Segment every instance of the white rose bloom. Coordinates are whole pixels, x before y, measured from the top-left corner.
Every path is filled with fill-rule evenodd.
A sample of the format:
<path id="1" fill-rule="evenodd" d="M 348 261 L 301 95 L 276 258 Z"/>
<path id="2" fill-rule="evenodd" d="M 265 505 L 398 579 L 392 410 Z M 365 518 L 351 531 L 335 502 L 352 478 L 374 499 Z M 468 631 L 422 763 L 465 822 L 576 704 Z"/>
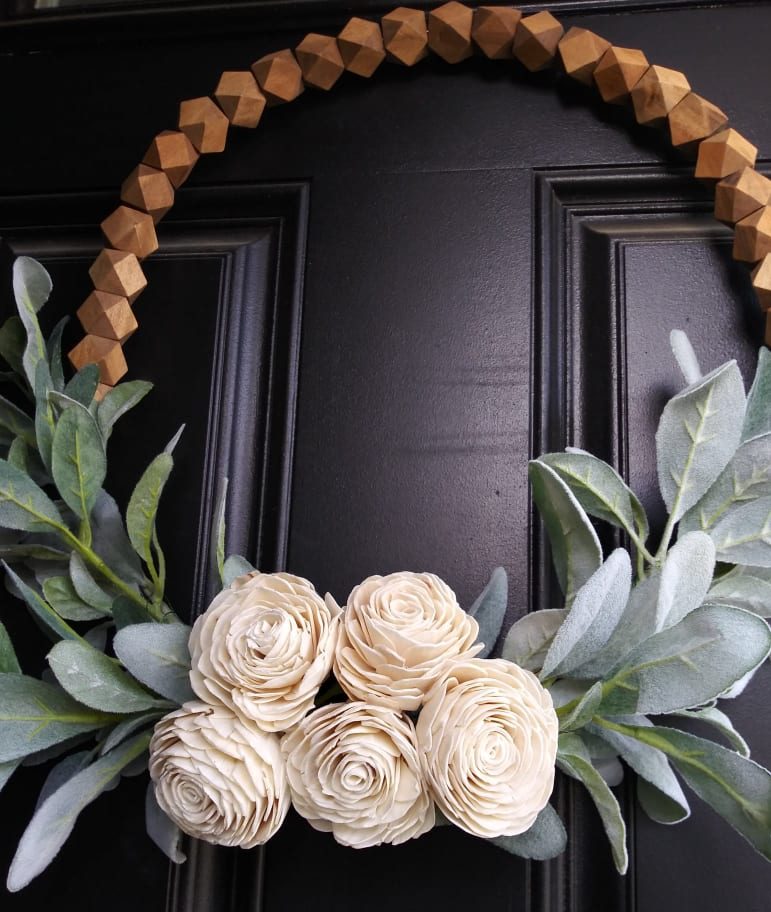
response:
<path id="1" fill-rule="evenodd" d="M 428 691 L 457 659 L 473 657 L 483 646 L 474 646 L 478 633 L 478 623 L 461 609 L 453 592 L 443 581 L 433 574 L 403 571 L 385 576 L 372 576 L 353 589 L 347 603 L 334 661 L 334 673 L 340 685 L 349 697 L 397 710 L 412 711 L 419 709 Z"/>
<path id="2" fill-rule="evenodd" d="M 214 599 L 207 611 L 196 620 L 190 637 L 191 667 L 190 680 L 194 691 L 203 701 L 228 706 L 266 731 L 281 732 L 289 729 L 309 712 L 320 686 L 329 674 L 339 629 L 340 609 L 331 598 L 326 604 L 307 580 L 284 573 L 269 574 L 254 572 L 238 578 Z"/>
<path id="3" fill-rule="evenodd" d="M 435 818 L 434 807 L 425 785 L 417 752 L 414 725 L 408 717 L 383 708 L 358 702 L 327 705 L 311 713 L 294 730 L 283 737 L 281 747 L 287 762 L 287 775 L 295 809 L 317 830 L 331 832 L 338 843 L 355 848 L 363 848 L 384 843 L 399 844 L 423 834 L 432 828 Z"/>
<path id="4" fill-rule="evenodd" d="M 417 722 L 418 745 L 424 769 L 434 800 L 448 819 L 465 831 L 486 838 L 504 835 L 517 835 L 528 830 L 548 801 L 553 788 L 558 734 L 558 720 L 549 694 L 532 673 L 508 661 L 473 659 L 457 664 L 429 695 Z"/>
<path id="5" fill-rule="evenodd" d="M 157 722 L 150 746 L 149 769 L 158 803 L 165 813 L 187 834 L 214 844 L 250 848 L 265 843 L 281 826 L 290 805 L 285 766 L 278 736 L 262 732 L 227 708 L 192 701 Z"/>

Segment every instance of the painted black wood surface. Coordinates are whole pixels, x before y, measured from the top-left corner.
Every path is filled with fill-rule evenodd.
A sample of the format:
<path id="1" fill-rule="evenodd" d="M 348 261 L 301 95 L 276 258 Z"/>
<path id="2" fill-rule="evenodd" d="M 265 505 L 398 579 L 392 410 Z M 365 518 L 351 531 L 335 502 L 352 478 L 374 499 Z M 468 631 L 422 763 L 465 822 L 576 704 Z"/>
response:
<path id="1" fill-rule="evenodd" d="M 249 553 L 265 569 L 289 567 L 342 599 L 367 574 L 406 568 L 435 570 L 470 604 L 493 566 L 503 564 L 511 574 L 511 617 L 558 601 L 531 510 L 524 467 L 529 456 L 570 443 L 591 449 L 626 471 L 654 517 L 661 517 L 651 440 L 660 406 L 678 383 L 666 337 L 673 325 L 688 329 L 706 367 L 733 356 L 750 372 L 760 331 L 745 271 L 730 262 L 730 234 L 711 220 L 709 197 L 653 132 L 630 128 L 629 114 L 599 106 L 588 91 L 478 59 L 453 68 L 433 59 L 410 71 L 385 65 L 370 83 L 346 76 L 329 96 L 309 91 L 294 105 L 269 111 L 257 132 L 233 132 L 226 154 L 204 159 L 160 229 L 162 251 L 146 265 L 151 287 L 136 303 L 141 330 L 127 348 L 133 375 L 157 382 L 151 402 L 128 419 L 112 439 L 113 491 L 125 500 L 141 468 L 183 422 L 187 427 L 160 524 L 169 553 L 173 603 L 184 616 L 201 610 L 212 586 L 201 568 L 217 476 L 231 475 L 231 548 Z M 143 782 L 136 779 L 89 809 L 53 867 L 25 893 L 0 900 L 2 912 L 32 912 L 43 908 L 193 912 L 507 909 L 547 912 L 759 912 L 767 908 L 771 876 L 758 857 L 709 810 L 695 804 L 693 819 L 676 828 L 657 827 L 635 813 L 631 783 L 619 790 L 629 809 L 633 862 L 626 880 L 616 877 L 596 816 L 580 792 L 562 787 L 557 799 L 572 835 L 568 855 L 549 865 L 527 865 L 459 833 L 442 829 L 408 846 L 354 853 L 293 818 L 263 853 L 222 853 L 194 846 L 189 866 L 173 873 L 142 835 Z M 8 3 L 0 31 L 3 139 L 0 145 L 0 234 L 13 252 L 40 256 L 55 276 L 48 320 L 73 311 L 87 290 L 86 267 L 99 246 L 98 223 L 116 202 L 118 188 L 157 131 L 173 124 L 179 100 L 211 90 L 221 69 L 236 69 L 314 29 L 336 31 L 351 11 L 382 12 L 378 2 L 268 2 L 158 8 L 26 15 L 24 3 Z M 769 173 L 771 142 L 771 5 L 567 0 L 551 8 L 625 46 L 642 47 L 652 61 L 686 71 L 695 89 L 721 105 L 761 149 L 761 169 Z M 5 867 L 32 807 L 43 771 L 27 768 L 0 801 L 0 867 Z M 771 763 L 770 675 L 764 672 L 734 708 L 760 762 Z M 42 664 L 41 640 L 15 601 L 0 606 L 32 670 Z"/>

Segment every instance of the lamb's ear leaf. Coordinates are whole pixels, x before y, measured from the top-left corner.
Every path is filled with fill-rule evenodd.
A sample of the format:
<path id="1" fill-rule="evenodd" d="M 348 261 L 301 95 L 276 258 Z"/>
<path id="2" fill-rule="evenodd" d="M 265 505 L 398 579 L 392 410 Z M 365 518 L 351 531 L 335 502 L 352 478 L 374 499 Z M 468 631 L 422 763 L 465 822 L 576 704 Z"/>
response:
<path id="1" fill-rule="evenodd" d="M 191 661 L 188 645 L 190 628 L 182 624 L 160 624 L 153 622 L 127 626 L 116 634 L 113 645 L 117 656 L 132 675 L 155 692 L 179 704 L 194 698 L 189 679 Z"/>
<path id="2" fill-rule="evenodd" d="M 576 705 L 568 714 L 560 720 L 560 731 L 577 731 L 585 727 L 595 715 L 602 701 L 602 681 L 597 681 L 589 688 Z"/>
<path id="3" fill-rule="evenodd" d="M 484 643 L 484 649 L 478 654 L 478 658 L 487 658 L 491 653 L 500 634 L 507 606 L 508 596 L 508 581 L 506 572 L 502 567 L 498 567 L 493 572 L 489 581 L 480 595 L 468 610 L 468 614 L 475 618 L 479 626 L 478 642 Z"/>
<path id="4" fill-rule="evenodd" d="M 670 334 L 670 344 L 675 358 L 687 385 L 691 385 L 698 382 L 702 376 L 702 372 L 696 354 L 688 337 L 683 330 L 672 330 Z"/>
<path id="5" fill-rule="evenodd" d="M 746 758 L 750 758 L 750 749 L 748 744 L 736 729 L 728 716 L 723 712 L 715 707 L 705 707 L 697 710 L 683 710 L 673 713 L 673 715 L 699 721 L 709 725 L 722 734 L 729 743 L 731 748 Z"/>
<path id="6" fill-rule="evenodd" d="M 69 381 L 63 390 L 63 394 L 86 408 L 91 405 L 100 380 L 100 371 L 97 364 L 86 364 Z"/>
<path id="7" fill-rule="evenodd" d="M 546 609 L 526 614 L 511 626 L 504 641 L 501 654 L 503 658 L 533 672 L 540 672 L 549 647 L 557 631 L 568 615 L 568 609 Z"/>
<path id="8" fill-rule="evenodd" d="M 771 568 L 771 495 L 731 508 L 709 533 L 715 544 L 718 560 L 729 563 Z"/>
<path id="9" fill-rule="evenodd" d="M 12 642 L 5 626 L 0 621 L 0 673 L 12 673 L 21 674 L 21 669 Z"/>
<path id="10" fill-rule="evenodd" d="M 759 435 L 771 432 L 771 352 L 763 346 L 759 351 L 756 373 L 747 398 L 747 404 L 742 433 L 742 441 L 746 441 Z"/>
<path id="11" fill-rule="evenodd" d="M 216 573 L 224 585 L 225 563 L 226 511 L 227 502 L 228 478 L 224 476 L 219 483 L 213 516 L 212 531 L 210 538 L 211 563 L 212 571 Z"/>
<path id="12" fill-rule="evenodd" d="M 47 344 L 47 352 L 53 386 L 56 391 L 63 391 L 65 384 L 62 355 L 62 336 L 70 318 L 66 316 L 57 322 L 49 337 Z"/>
<path id="13" fill-rule="evenodd" d="M 229 587 L 236 578 L 242 575 L 249 573 L 254 572 L 256 568 L 244 558 L 239 555 L 231 555 L 224 561 L 222 583 L 225 588 Z"/>
<path id="14" fill-rule="evenodd" d="M 525 858 L 535 860 L 547 860 L 558 856 L 565 850 L 567 843 L 567 835 L 563 824 L 558 814 L 551 805 L 547 804 L 539 814 L 532 826 L 522 834 L 515 836 L 504 836 L 492 838 L 488 841 L 510 853 Z"/>
<path id="15" fill-rule="evenodd" d="M 708 535 L 697 531 L 684 535 L 669 551 L 662 567 L 657 607 L 657 628 L 662 629 L 673 626 L 702 604 L 711 584 L 715 566 L 715 547 Z"/>
<path id="16" fill-rule="evenodd" d="M 36 314 L 48 299 L 52 288 L 50 276 L 40 263 L 29 257 L 23 256 L 16 259 L 13 266 L 13 287 L 18 313 L 26 333 L 26 343 L 22 359 L 24 372 L 31 387 L 35 388 L 37 366 L 40 361 L 47 363 L 47 350 Z"/>
<path id="17" fill-rule="evenodd" d="M 109 439 L 115 424 L 120 418 L 141 401 L 153 389 L 153 384 L 146 381 L 134 380 L 121 383 L 107 392 L 97 409 L 97 421 L 105 441 Z"/>
<path id="18" fill-rule="evenodd" d="M 145 802 L 145 816 L 146 830 L 150 838 L 172 863 L 179 864 L 186 862 L 186 856 L 182 850 L 183 835 L 181 831 L 162 810 L 156 801 L 153 783 L 149 782 L 147 788 Z"/>
<path id="19" fill-rule="evenodd" d="M 771 617 L 771 582 L 762 576 L 762 568 L 736 568 L 714 582 L 707 596 L 707 602 L 714 604 L 726 604 L 747 610 L 766 618 Z"/>

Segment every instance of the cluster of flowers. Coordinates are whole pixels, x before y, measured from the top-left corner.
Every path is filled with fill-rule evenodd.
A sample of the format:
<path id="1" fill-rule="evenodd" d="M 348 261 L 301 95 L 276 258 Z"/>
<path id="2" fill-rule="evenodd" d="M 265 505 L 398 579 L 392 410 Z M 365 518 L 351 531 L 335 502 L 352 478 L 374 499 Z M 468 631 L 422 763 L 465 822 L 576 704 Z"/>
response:
<path id="1" fill-rule="evenodd" d="M 487 838 L 526 832 L 547 802 L 553 787 L 559 723 L 550 696 L 532 673 L 504 660 L 479 659 L 478 623 L 460 607 L 452 590 L 435 575 L 405 572 L 370 577 L 353 590 L 344 610 L 329 595 L 323 601 L 308 581 L 288 574 L 255 572 L 237 578 L 196 622 L 190 637 L 192 687 L 199 700 L 187 703 L 157 723 L 150 749 L 150 771 L 160 806 L 187 834 L 218 844 L 248 848 L 266 842 L 282 824 L 290 804 L 318 830 L 329 832 L 343 845 L 359 848 L 385 843 L 398 844 L 423 834 L 435 825 L 435 807 L 462 830 Z M 314 708 L 320 688 L 331 672 L 348 699 Z"/>

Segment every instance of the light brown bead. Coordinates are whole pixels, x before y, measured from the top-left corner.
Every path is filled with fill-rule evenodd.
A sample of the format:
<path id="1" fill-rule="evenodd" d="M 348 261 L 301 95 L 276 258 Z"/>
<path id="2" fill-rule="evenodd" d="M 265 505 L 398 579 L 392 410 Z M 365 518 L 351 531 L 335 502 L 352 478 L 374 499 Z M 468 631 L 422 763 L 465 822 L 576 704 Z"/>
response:
<path id="1" fill-rule="evenodd" d="M 266 105 L 266 100 L 257 83 L 252 73 L 248 71 L 224 71 L 221 76 L 214 93 L 214 97 L 230 123 L 234 126 L 249 128 L 255 128 L 259 123 Z"/>
<path id="2" fill-rule="evenodd" d="M 755 268 L 752 273 L 752 284 L 761 308 L 765 311 L 771 310 L 771 254 L 767 254 Z"/>
<path id="3" fill-rule="evenodd" d="M 212 99 L 207 96 L 191 99 L 180 102 L 178 126 L 188 137 L 195 148 L 200 153 L 216 153 L 224 151 L 226 143 L 229 122 L 227 117 Z"/>
<path id="4" fill-rule="evenodd" d="M 102 291 L 124 296 L 132 303 L 148 284 L 137 258 L 134 254 L 105 248 L 101 251 L 89 270 L 89 274 L 96 289 Z"/>
<path id="5" fill-rule="evenodd" d="M 670 112 L 690 91 L 690 86 L 685 76 L 680 72 L 652 64 L 632 89 L 631 96 L 637 122 L 643 125 L 653 126 L 661 124 Z"/>
<path id="6" fill-rule="evenodd" d="M 691 92 L 669 112 L 668 119 L 672 145 L 684 151 L 692 151 L 698 142 L 712 135 L 727 125 L 728 121 L 727 115 L 715 105 L 695 93 Z"/>
<path id="7" fill-rule="evenodd" d="M 426 17 L 422 11 L 403 7 L 399 7 L 381 18 L 381 25 L 385 49 L 389 60 L 411 67 L 428 55 L 428 37 Z"/>
<path id="8" fill-rule="evenodd" d="M 771 181 L 750 167 L 741 170 L 730 175 L 717 184 L 715 192 L 715 217 L 719 220 L 732 225 L 771 202 Z"/>
<path id="9" fill-rule="evenodd" d="M 310 32 L 295 49 L 295 55 L 302 71 L 304 82 L 308 85 L 318 89 L 327 90 L 332 88 L 344 71 L 344 64 L 335 38 Z"/>
<path id="10" fill-rule="evenodd" d="M 719 132 L 701 142 L 699 149 L 695 174 L 697 178 L 719 180 L 746 167 L 751 168 L 755 165 L 758 149 L 737 131 L 730 128 Z"/>
<path id="11" fill-rule="evenodd" d="M 104 398 L 113 388 L 113 387 L 107 384 L 100 382 L 97 386 L 96 390 L 94 394 L 94 399 L 100 403 Z"/>
<path id="12" fill-rule="evenodd" d="M 356 17 L 352 17 L 338 36 L 338 46 L 346 70 L 362 77 L 370 78 L 386 57 L 381 30 L 377 23 Z"/>
<path id="13" fill-rule="evenodd" d="M 123 342 L 127 340 L 138 328 L 138 324 L 127 298 L 95 289 L 77 311 L 78 318 L 85 332 L 98 336 Z"/>
<path id="14" fill-rule="evenodd" d="M 69 353 L 69 360 L 76 371 L 89 364 L 95 363 L 99 367 L 101 383 L 112 387 L 127 373 L 127 366 L 121 344 L 116 341 L 89 334 L 84 337 Z"/>
<path id="15" fill-rule="evenodd" d="M 473 9 L 453 0 L 428 13 L 429 48 L 449 64 L 459 63 L 473 55 L 472 35 Z"/>
<path id="16" fill-rule="evenodd" d="M 266 55 L 252 64 L 252 71 L 270 106 L 293 101 L 304 91 L 304 86 L 301 69 L 292 51 L 287 49 Z"/>
<path id="17" fill-rule="evenodd" d="M 640 50 L 612 46 L 603 55 L 594 72 L 593 77 L 599 91 L 604 101 L 613 104 L 623 104 L 629 100 L 630 92 L 640 80 L 649 67 L 648 61 L 644 53 Z"/>
<path id="18" fill-rule="evenodd" d="M 502 6 L 483 6 L 475 9 L 472 27 L 472 38 L 484 55 L 490 59 L 507 59 L 513 56 L 513 41 L 522 12 L 512 7 Z"/>
<path id="19" fill-rule="evenodd" d="M 611 46 L 609 41 L 588 30 L 576 27 L 572 27 L 559 42 L 558 49 L 563 66 L 567 75 L 586 85 L 592 85 L 594 72 L 601 58 Z"/>
<path id="20" fill-rule="evenodd" d="M 174 188 L 166 173 L 160 169 L 151 167 L 145 164 L 140 164 L 129 175 L 123 183 L 121 189 L 121 200 L 137 209 L 149 214 L 155 224 L 167 213 L 174 203 Z"/>
<path id="21" fill-rule="evenodd" d="M 529 71 L 534 72 L 544 69 L 552 64 L 556 56 L 558 44 L 564 33 L 564 29 L 560 23 L 551 13 L 544 11 L 522 18 L 519 22 L 513 41 L 513 54 Z"/>
<path id="22" fill-rule="evenodd" d="M 763 259 L 767 254 L 771 253 L 771 206 L 764 207 L 747 216 L 736 224 L 733 251 L 733 258 L 742 262 L 756 263 Z"/>
<path id="23" fill-rule="evenodd" d="M 168 177 L 174 188 L 181 186 L 188 178 L 199 157 L 198 153 L 184 133 L 179 131 L 163 131 L 154 138 L 143 159 L 143 163 L 163 171 Z"/>
<path id="24" fill-rule="evenodd" d="M 133 253 L 140 261 L 159 249 L 152 216 L 127 206 L 118 206 L 101 224 L 101 228 L 109 244 L 117 250 Z"/>

